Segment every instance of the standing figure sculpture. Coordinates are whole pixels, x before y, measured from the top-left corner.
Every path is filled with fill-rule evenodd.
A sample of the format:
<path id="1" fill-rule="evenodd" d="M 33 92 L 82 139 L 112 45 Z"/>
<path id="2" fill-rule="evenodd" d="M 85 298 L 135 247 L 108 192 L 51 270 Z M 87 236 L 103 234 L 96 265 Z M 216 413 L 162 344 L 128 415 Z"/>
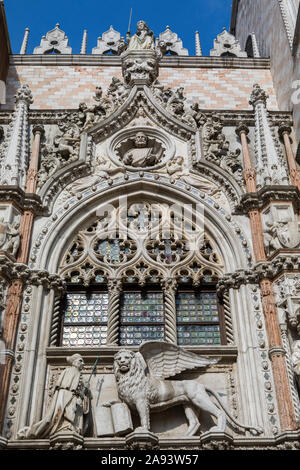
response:
<path id="1" fill-rule="evenodd" d="M 145 22 L 141 20 L 137 24 L 137 32 L 131 38 L 127 38 L 129 42 L 128 49 L 126 50 L 154 50 L 154 45 L 155 39 L 154 34 L 149 28 Z"/>
<path id="2" fill-rule="evenodd" d="M 84 432 L 84 418 L 89 412 L 89 390 L 85 385 L 82 378 L 82 370 L 84 366 L 83 358 L 78 353 L 66 358 L 70 366 L 63 371 L 59 377 L 55 385 L 53 396 L 45 416 L 41 421 L 33 424 L 29 427 L 25 427 L 18 432 L 18 439 L 46 438 L 56 433 L 61 432 L 77 433 L 83 436 Z"/>

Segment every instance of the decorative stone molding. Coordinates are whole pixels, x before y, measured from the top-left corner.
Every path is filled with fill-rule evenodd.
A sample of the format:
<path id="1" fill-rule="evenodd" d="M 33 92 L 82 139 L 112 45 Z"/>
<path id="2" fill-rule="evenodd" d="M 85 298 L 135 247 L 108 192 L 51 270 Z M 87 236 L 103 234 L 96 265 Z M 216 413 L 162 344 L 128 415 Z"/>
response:
<path id="1" fill-rule="evenodd" d="M 224 29 L 222 33 L 220 33 L 214 41 L 214 48 L 210 52 L 210 56 L 229 57 L 234 57 L 247 58 L 247 53 L 241 50 L 240 42 L 234 36 L 229 33 Z"/>
<path id="2" fill-rule="evenodd" d="M 36 47 L 33 52 L 33 54 L 49 54 L 53 52 L 57 54 L 72 54 L 72 48 L 68 44 L 68 39 L 65 33 L 59 27 L 61 26 L 57 23 L 56 26 L 53 30 L 49 31 L 46 35 L 42 37 L 40 46 Z"/>
<path id="3" fill-rule="evenodd" d="M 169 51 L 172 55 L 183 56 L 188 56 L 188 50 L 184 48 L 183 49 L 183 44 L 181 39 L 180 38 L 179 39 L 177 34 L 171 31 L 169 26 L 166 26 L 166 30 L 163 32 L 159 34 L 159 38 L 156 42 L 157 46 L 160 45 L 165 51 L 166 55 Z"/>
<path id="4" fill-rule="evenodd" d="M 23 191 L 25 188 L 29 145 L 28 130 L 29 126 L 28 115 L 28 108 L 33 101 L 31 92 L 28 85 L 22 85 L 15 96 L 16 106 L 11 122 L 8 129 L 3 149 L 3 154 L 0 171 L 0 185 L 15 186 L 20 187 Z"/>
<path id="5" fill-rule="evenodd" d="M 239 202 L 235 208 L 235 214 L 240 215 L 247 215 L 251 209 L 262 209 L 273 201 L 291 201 L 294 206 L 296 211 L 300 211 L 300 192 L 298 188 L 291 186 L 283 185 L 285 186 L 278 186 L 274 185 L 272 186 L 264 187 L 260 189 L 257 193 L 251 193 L 243 194 Z"/>
<path id="6" fill-rule="evenodd" d="M 129 434 L 125 438 L 126 446 L 128 450 L 135 451 L 135 450 L 144 451 L 150 450 L 152 451 L 159 450 L 159 439 L 156 435 L 149 431 L 145 431 L 142 432 L 135 431 Z"/>
<path id="7" fill-rule="evenodd" d="M 124 38 L 121 38 L 121 34 L 118 32 L 114 30 L 113 25 L 112 27 L 111 25 L 109 30 L 104 32 L 101 37 L 98 38 L 97 43 L 97 47 L 93 48 L 92 50 L 92 54 L 102 55 L 106 54 L 110 52 L 113 54 L 117 55 L 119 54 L 120 46 L 120 41 L 123 40 L 124 42 Z"/>
<path id="8" fill-rule="evenodd" d="M 253 106 L 255 114 L 255 132 L 256 166 L 257 188 L 260 189 L 266 186 L 279 185 L 289 185 L 289 179 L 287 171 L 287 164 L 286 160 L 283 156 L 278 140 L 275 136 L 274 126 L 270 119 L 266 106 L 268 96 L 262 88 L 257 84 L 255 84 L 251 95 L 249 103 Z"/>
<path id="9" fill-rule="evenodd" d="M 145 85 L 149 86 L 151 84 L 157 79 L 158 75 L 158 63 L 159 59 L 155 50 L 128 50 L 122 54 L 122 71 L 125 82 L 131 86 L 138 85 Z"/>

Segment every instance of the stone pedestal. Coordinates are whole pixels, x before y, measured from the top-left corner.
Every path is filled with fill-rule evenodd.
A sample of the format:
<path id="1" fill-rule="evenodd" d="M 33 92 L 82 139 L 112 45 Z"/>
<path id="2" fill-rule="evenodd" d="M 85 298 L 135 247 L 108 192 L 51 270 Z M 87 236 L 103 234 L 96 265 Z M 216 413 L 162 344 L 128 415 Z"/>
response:
<path id="1" fill-rule="evenodd" d="M 130 450 L 159 450 L 159 438 L 154 434 L 149 431 L 140 430 L 136 430 L 125 437 L 126 447 Z"/>
<path id="2" fill-rule="evenodd" d="M 200 436 L 200 441 L 201 447 L 205 450 L 228 450 L 232 449 L 233 443 L 233 437 L 228 434 L 224 432 L 214 432 L 209 431 L 207 432 L 206 432 Z"/>
<path id="3" fill-rule="evenodd" d="M 155 81 L 158 76 L 159 72 L 158 66 L 159 58 L 155 50 L 130 50 L 125 52 L 121 55 L 122 63 L 122 71 L 125 82 L 131 86 L 138 85 L 145 85 L 149 86 Z"/>
<path id="4" fill-rule="evenodd" d="M 60 432 L 50 436 L 50 448 L 53 450 L 78 450 L 82 449 L 84 441 L 84 437 L 80 435 L 74 432 L 75 433 L 69 432 Z"/>
<path id="5" fill-rule="evenodd" d="M 3 450 L 7 448 L 7 439 L 3 438 L 5 437 L 0 436 L 0 450 Z"/>

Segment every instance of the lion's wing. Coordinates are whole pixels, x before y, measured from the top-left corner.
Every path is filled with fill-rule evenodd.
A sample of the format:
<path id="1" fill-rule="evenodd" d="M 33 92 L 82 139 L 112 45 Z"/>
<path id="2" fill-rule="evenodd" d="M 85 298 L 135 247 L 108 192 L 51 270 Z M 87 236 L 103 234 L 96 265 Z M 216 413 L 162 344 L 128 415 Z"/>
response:
<path id="1" fill-rule="evenodd" d="M 161 378 L 167 378 L 172 377 L 178 374 L 182 371 L 208 367 L 210 364 L 214 364 L 220 361 L 221 357 L 215 358 L 211 358 L 186 351 L 184 348 L 165 342 L 152 341 L 143 343 L 140 347 L 139 350 L 146 362 L 150 373 L 150 375 Z"/>

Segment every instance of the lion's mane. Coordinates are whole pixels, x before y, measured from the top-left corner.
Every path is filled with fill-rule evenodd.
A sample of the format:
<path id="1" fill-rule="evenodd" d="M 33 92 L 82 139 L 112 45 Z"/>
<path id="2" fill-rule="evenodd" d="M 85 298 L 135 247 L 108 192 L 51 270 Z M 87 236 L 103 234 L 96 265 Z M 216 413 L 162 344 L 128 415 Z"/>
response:
<path id="1" fill-rule="evenodd" d="M 130 367 L 129 371 L 125 373 L 120 373 L 119 366 L 116 360 L 114 362 L 114 371 L 118 387 L 118 391 L 120 399 L 126 402 L 129 406 L 135 405 L 137 398 L 143 396 L 149 402 L 154 397 L 152 396 L 154 391 L 150 385 L 149 380 L 146 376 L 146 371 L 145 373 L 144 367 L 139 357 L 139 354 L 135 354 L 134 352 L 130 352 L 131 356 Z M 120 350 L 115 357 L 115 358 L 123 352 L 126 350 Z"/>

